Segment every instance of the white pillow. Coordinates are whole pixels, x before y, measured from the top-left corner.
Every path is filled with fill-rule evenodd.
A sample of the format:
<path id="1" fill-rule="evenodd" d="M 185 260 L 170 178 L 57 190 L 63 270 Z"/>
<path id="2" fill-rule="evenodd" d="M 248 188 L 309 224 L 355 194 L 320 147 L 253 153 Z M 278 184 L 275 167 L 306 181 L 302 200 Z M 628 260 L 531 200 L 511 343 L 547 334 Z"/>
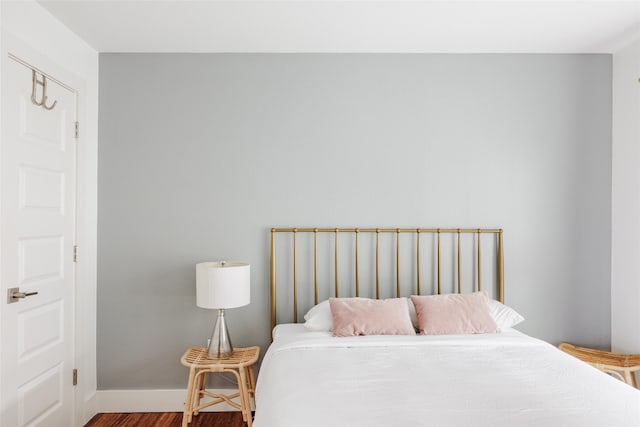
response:
<path id="1" fill-rule="evenodd" d="M 310 330 L 317 331 L 333 331 L 333 320 L 331 311 L 328 300 L 325 300 L 311 308 L 304 316 L 305 322 L 305 327 Z M 417 323 L 417 317 L 414 305 L 408 298 L 404 298 L 407 302 L 411 321 L 415 329 Z"/>
<path id="2" fill-rule="evenodd" d="M 305 322 L 305 327 L 310 330 L 317 331 L 333 331 L 333 321 L 328 299 L 311 308 L 304 316 Z M 512 327 L 524 321 L 524 317 L 511 308 L 493 299 L 489 299 L 490 313 L 497 325 L 502 330 Z M 416 328 L 418 323 L 415 308 L 410 299 L 407 299 L 412 323 Z"/>
<path id="3" fill-rule="evenodd" d="M 333 322 L 330 308 L 329 301 L 325 300 L 311 308 L 304 316 L 305 322 L 305 327 L 310 330 L 317 331 L 332 331 L 333 327 Z"/>
<path id="4" fill-rule="evenodd" d="M 524 317 L 517 312 L 513 309 L 503 304 L 496 300 L 489 299 L 489 303 L 490 313 L 496 323 L 501 330 L 512 327 L 520 323 L 525 320 Z"/>

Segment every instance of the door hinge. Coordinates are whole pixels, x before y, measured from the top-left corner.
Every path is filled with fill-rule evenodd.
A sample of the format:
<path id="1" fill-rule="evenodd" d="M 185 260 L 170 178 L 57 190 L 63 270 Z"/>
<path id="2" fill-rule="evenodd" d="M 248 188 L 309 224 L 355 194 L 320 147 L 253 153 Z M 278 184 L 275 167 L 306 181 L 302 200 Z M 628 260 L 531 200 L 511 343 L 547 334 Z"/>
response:
<path id="1" fill-rule="evenodd" d="M 73 369 L 73 376 L 72 381 L 74 386 L 76 386 L 78 382 L 78 371 L 77 369 Z"/>
<path id="2" fill-rule="evenodd" d="M 78 252 L 78 246 L 76 245 L 74 245 L 73 250 L 73 262 L 77 262 Z"/>
<path id="3" fill-rule="evenodd" d="M 74 136 L 77 140 L 79 137 L 79 122 L 76 121 L 75 123 L 74 130 Z"/>

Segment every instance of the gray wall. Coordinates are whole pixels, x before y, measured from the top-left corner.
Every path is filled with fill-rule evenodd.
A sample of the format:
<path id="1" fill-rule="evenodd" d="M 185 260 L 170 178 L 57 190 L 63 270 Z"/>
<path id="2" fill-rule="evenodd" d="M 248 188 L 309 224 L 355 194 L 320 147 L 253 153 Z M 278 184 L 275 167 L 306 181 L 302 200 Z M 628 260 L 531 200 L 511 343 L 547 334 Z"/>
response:
<path id="1" fill-rule="evenodd" d="M 245 261 L 252 264 L 252 304 L 227 312 L 234 345 L 269 344 L 268 229 L 272 226 L 494 226 L 505 228 L 506 302 L 528 318 L 521 330 L 554 343 L 566 341 L 607 348 L 610 338 L 611 60 L 610 55 L 191 54 L 101 54 L 100 59 L 99 241 L 98 304 L 98 384 L 100 389 L 185 388 L 187 371 L 177 361 L 188 346 L 205 342 L 216 313 L 195 306 L 195 263 L 220 259 Z"/>

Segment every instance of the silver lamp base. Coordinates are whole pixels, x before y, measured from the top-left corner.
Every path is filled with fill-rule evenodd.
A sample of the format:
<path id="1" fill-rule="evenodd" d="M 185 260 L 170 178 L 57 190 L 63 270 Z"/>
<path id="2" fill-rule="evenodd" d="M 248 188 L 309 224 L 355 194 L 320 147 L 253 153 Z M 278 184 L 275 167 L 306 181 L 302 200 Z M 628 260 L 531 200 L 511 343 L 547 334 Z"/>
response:
<path id="1" fill-rule="evenodd" d="M 218 316 L 209 342 L 208 351 L 209 358 L 225 358 L 231 356 L 233 352 L 233 348 L 228 330 L 226 325 L 224 309 L 218 309 Z"/>

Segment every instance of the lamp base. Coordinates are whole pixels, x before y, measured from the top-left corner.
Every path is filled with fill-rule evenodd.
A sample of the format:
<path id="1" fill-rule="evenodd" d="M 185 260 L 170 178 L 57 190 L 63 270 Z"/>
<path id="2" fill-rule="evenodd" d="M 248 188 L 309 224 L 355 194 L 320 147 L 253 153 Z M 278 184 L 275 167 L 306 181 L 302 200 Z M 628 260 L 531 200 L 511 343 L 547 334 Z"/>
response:
<path id="1" fill-rule="evenodd" d="M 218 309 L 218 316 L 209 342 L 208 351 L 209 358 L 225 358 L 231 356 L 233 352 L 233 348 L 228 330 L 226 325 L 224 309 Z"/>

